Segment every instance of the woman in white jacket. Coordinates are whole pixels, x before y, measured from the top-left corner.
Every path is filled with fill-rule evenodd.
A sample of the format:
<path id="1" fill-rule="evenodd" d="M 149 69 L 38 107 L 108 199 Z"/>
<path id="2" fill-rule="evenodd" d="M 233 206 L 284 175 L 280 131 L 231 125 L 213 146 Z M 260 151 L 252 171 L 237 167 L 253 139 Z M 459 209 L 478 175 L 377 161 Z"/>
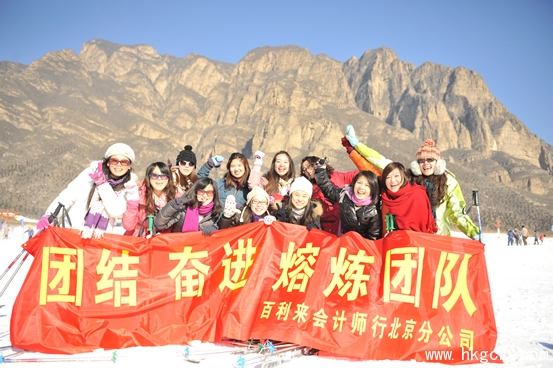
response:
<path id="1" fill-rule="evenodd" d="M 54 217 L 50 214 L 54 214 L 59 205 L 63 205 L 67 210 L 73 228 L 80 229 L 82 238 L 101 238 L 105 232 L 112 233 L 116 217 L 120 218 L 125 212 L 127 205 L 127 199 L 138 198 L 138 189 L 135 182 L 136 178 L 132 171 L 132 164 L 135 159 L 135 153 L 129 146 L 123 143 L 116 143 L 108 148 L 102 161 L 94 161 L 69 184 L 48 207 L 45 214 L 37 224 L 37 229 L 41 230 L 53 224 Z"/>

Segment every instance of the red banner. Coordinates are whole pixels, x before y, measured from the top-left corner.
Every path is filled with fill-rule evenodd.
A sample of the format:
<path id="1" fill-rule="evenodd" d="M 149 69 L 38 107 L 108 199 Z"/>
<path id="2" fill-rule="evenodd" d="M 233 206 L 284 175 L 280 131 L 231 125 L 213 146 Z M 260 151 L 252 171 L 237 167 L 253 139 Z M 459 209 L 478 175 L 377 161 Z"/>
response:
<path id="1" fill-rule="evenodd" d="M 25 247 L 35 258 L 14 305 L 11 323 L 11 339 L 14 347 L 47 353 L 81 353 L 101 348 L 116 349 L 134 346 L 181 344 L 194 340 L 215 342 L 224 337 L 239 339 L 267 339 L 297 343 L 335 354 L 365 359 L 430 360 L 451 364 L 477 362 L 481 352 L 493 352 L 497 336 L 483 246 L 477 241 L 397 230 L 379 241 L 369 241 L 352 232 L 336 237 L 319 230 L 307 231 L 305 227 L 280 223 L 269 225 L 257 223 L 220 231 L 207 238 L 200 233 L 162 234 L 150 239 L 113 235 L 97 240 L 83 240 L 74 229 L 50 228 L 28 241 Z M 452 352 L 447 355 L 436 354 L 443 351 Z"/>

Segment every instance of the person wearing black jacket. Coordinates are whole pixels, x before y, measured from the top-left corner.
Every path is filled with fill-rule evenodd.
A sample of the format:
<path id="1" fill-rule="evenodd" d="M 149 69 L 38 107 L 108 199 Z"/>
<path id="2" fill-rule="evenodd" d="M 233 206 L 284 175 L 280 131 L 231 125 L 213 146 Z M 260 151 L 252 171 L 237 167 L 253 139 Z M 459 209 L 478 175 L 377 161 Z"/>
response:
<path id="1" fill-rule="evenodd" d="M 319 187 L 327 199 L 332 202 L 339 204 L 341 225 L 341 234 L 351 231 L 355 231 L 365 238 L 371 240 L 375 240 L 382 237 L 382 224 L 380 194 L 378 178 L 373 172 L 367 171 L 360 171 L 352 180 L 351 185 L 340 189 L 330 182 L 326 170 L 326 163 L 324 159 L 320 159 L 315 170 L 315 178 Z"/>

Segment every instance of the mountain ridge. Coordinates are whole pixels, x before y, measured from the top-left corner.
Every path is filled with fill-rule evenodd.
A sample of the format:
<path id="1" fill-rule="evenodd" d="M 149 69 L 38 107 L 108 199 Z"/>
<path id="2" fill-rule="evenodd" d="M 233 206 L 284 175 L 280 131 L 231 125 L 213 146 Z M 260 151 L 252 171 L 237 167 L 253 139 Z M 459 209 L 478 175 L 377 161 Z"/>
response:
<path id="1" fill-rule="evenodd" d="M 281 149 L 289 151 L 298 166 L 304 155 L 327 156 L 339 170 L 354 169 L 339 143 L 347 124 L 354 124 L 359 140 L 389 157 L 409 165 L 423 140 L 432 137 L 460 182 L 467 200 L 471 197 L 470 189 L 479 188 L 487 210 L 482 212 L 485 227 L 491 227 L 497 218 L 511 219 L 512 226 L 533 223 L 543 231 L 553 224 L 553 205 L 550 194 L 553 189 L 553 148 L 533 134 L 492 95 L 479 74 L 464 67 L 452 68 L 426 61 L 418 67 L 400 59 L 394 51 L 386 47 L 366 51 L 358 58 L 354 56 L 342 63 L 323 54 L 313 55 L 308 49 L 292 45 L 274 47 L 266 46 L 253 49 L 235 64 L 217 61 L 192 53 L 182 58 L 160 54 L 150 45 L 122 45 L 103 40 L 93 40 L 84 44 L 78 56 L 72 50 L 53 51 L 27 66 L 7 61 L 0 62 L 0 156 L 0 187 L 5 196 L 0 201 L 0 208 L 12 208 L 39 217 L 52 199 L 92 160 L 100 158 L 109 144 L 119 141 L 129 143 L 137 153 L 136 170 L 140 177 L 150 162 L 175 158 L 185 144 L 192 144 L 200 163 L 216 153 L 227 157 L 236 150 L 250 156 L 259 149 L 267 153 L 265 167 L 269 164 L 273 154 Z M 38 191 L 43 195 L 21 203 L 20 194 L 40 189 L 42 182 L 47 184 Z M 37 162 L 48 162 L 49 167 L 37 166 Z M 508 202 L 519 203 L 515 212 Z M 525 213 L 515 213 L 530 204 Z"/>

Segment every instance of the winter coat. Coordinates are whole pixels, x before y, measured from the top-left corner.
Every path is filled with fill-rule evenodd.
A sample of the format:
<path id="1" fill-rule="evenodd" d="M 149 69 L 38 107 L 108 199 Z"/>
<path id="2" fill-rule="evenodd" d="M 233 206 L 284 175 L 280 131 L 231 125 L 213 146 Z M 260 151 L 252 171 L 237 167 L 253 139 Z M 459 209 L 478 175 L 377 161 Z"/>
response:
<path id="1" fill-rule="evenodd" d="M 139 185 L 139 203 L 138 207 L 128 206 L 125 212 L 122 217 L 122 224 L 124 229 L 126 230 L 125 235 L 138 236 L 140 232 L 140 228 L 142 227 L 144 237 L 147 233 L 148 227 L 148 221 L 143 221 L 147 218 L 146 207 L 146 188 L 143 181 Z M 170 232 L 168 229 L 162 232 Z M 177 192 L 177 197 L 181 196 Z"/>
<path id="2" fill-rule="evenodd" d="M 98 161 L 93 161 L 88 168 L 84 170 L 72 181 L 68 185 L 49 206 L 46 211 L 46 214 L 53 214 L 59 203 L 63 204 L 67 210 L 73 228 L 81 230 L 83 228 L 85 216 L 88 210 L 87 204 L 91 190 L 95 184 L 89 175 L 97 171 Z M 105 209 L 109 217 L 109 221 L 106 233 L 112 233 L 114 225 L 115 219 L 122 217 L 126 210 L 127 206 L 127 202 L 124 189 L 116 191 L 108 184 L 104 184 L 97 187 Z M 136 181 L 136 175 L 132 172 L 131 179 Z M 59 217 L 63 215 L 60 212 Z"/>
<path id="3" fill-rule="evenodd" d="M 346 189 L 335 186 L 329 179 L 325 169 L 317 169 L 315 173 L 315 177 L 321 190 L 329 201 L 338 204 L 338 208 L 341 221 L 342 233 L 353 231 L 357 232 L 366 239 L 375 240 L 382 237 L 382 221 L 380 207 L 380 202 L 370 204 L 365 206 L 357 207 L 351 199 L 345 193 Z"/>
<path id="4" fill-rule="evenodd" d="M 177 199 L 173 199 L 166 204 L 156 215 L 154 219 L 154 226 L 161 231 L 171 228 L 171 232 L 182 232 L 182 229 L 188 208 L 187 204 L 191 199 L 185 199 L 183 205 L 177 204 Z M 200 232 L 203 228 L 217 225 L 219 219 L 213 219 L 212 214 L 208 214 L 199 221 L 198 228 Z"/>
<path id="5" fill-rule="evenodd" d="M 313 191 L 312 198 L 321 202 L 323 209 L 323 213 L 321 217 L 321 223 L 322 229 L 335 235 L 338 235 L 338 231 L 340 226 L 340 207 L 334 202 L 328 199 L 320 188 L 318 184 L 313 184 Z M 349 184 L 359 171 L 352 171 L 348 172 L 333 172 L 330 178 L 330 182 L 339 188 L 342 188 Z"/>
<path id="6" fill-rule="evenodd" d="M 311 205 L 313 212 L 313 221 L 309 224 L 299 224 L 295 218 L 288 218 L 286 222 L 291 224 L 295 224 L 305 226 L 310 228 L 314 227 L 321 230 L 321 224 L 320 220 L 323 213 L 322 207 L 321 203 L 316 200 L 311 200 Z M 279 207 L 284 209 L 285 212 L 287 208 L 285 201 L 277 201 L 271 205 L 269 209 L 269 213 L 274 216 L 278 218 L 275 214 L 279 209 Z"/>
<path id="7" fill-rule="evenodd" d="M 466 235 L 471 238 L 479 234 L 479 229 L 468 216 L 462 211 L 467 206 L 460 188 L 459 184 L 452 173 L 448 171 L 444 168 L 444 173 L 447 177 L 446 187 L 447 186 L 445 198 L 438 206 L 434 208 L 436 224 L 438 228 L 437 234 L 442 235 L 451 236 L 451 221 Z M 365 159 L 382 171 L 391 161 L 383 156 L 379 153 L 363 144 L 359 143 L 355 148 Z"/>
<path id="8" fill-rule="evenodd" d="M 228 195 L 232 195 L 235 197 L 237 208 L 239 209 L 243 208 L 246 204 L 247 200 L 247 195 L 250 190 L 247 186 L 243 188 L 238 189 L 234 187 L 230 188 L 225 188 L 225 179 L 224 177 L 214 181 L 219 198 L 221 205 L 224 207 L 226 199 Z M 211 169 L 206 162 L 200 169 L 197 174 L 198 178 L 209 177 Z"/>

